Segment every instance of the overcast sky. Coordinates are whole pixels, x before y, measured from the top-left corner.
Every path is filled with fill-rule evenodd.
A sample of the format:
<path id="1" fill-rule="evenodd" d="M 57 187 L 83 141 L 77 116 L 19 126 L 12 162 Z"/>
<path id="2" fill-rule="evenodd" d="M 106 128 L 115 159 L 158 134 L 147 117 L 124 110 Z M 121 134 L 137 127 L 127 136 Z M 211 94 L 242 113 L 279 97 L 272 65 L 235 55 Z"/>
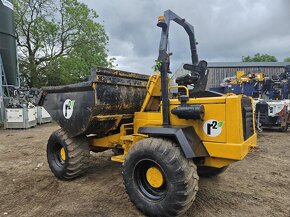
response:
<path id="1" fill-rule="evenodd" d="M 184 18 L 194 26 L 196 38 L 198 42 L 198 52 L 200 59 L 204 59 L 209 62 L 226 61 L 241 61 L 242 56 L 253 55 L 258 52 L 270 54 L 276 56 L 280 62 L 286 57 L 290 56 L 290 0 L 254 0 L 205 0 L 201 1 L 195 0 L 112 0 L 80 0 L 96 11 L 100 16 L 98 21 L 103 23 L 109 38 L 109 55 L 117 59 L 118 68 L 132 71 L 150 74 L 155 61 L 153 60 L 157 59 L 160 36 L 160 29 L 156 25 L 158 16 L 163 14 L 165 10 L 170 9 L 180 16 Z M 190 62 L 189 44 L 187 36 L 182 27 L 172 24 L 170 31 L 170 49 L 173 53 L 171 65 L 173 73 L 181 63 Z"/>

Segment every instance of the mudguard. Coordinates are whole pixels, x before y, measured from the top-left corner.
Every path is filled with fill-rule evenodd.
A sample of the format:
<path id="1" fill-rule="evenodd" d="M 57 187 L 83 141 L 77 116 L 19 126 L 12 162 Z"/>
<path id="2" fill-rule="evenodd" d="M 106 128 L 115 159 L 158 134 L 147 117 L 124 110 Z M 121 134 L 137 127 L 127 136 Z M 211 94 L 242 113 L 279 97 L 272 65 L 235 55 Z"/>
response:
<path id="1" fill-rule="evenodd" d="M 176 140 L 180 146 L 186 158 L 206 157 L 210 155 L 208 153 L 207 151 L 199 137 L 192 126 L 185 126 L 163 125 L 165 126 L 159 125 L 145 125 L 147 126 L 140 127 L 138 131 L 138 133 L 153 136 L 172 137 L 176 139 Z"/>

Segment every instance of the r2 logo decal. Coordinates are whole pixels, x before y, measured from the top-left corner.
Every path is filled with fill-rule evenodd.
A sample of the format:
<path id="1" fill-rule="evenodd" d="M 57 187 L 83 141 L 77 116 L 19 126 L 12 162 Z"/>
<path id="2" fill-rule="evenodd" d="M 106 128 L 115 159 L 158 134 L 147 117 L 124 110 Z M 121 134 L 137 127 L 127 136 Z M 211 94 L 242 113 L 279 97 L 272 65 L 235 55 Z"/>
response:
<path id="1" fill-rule="evenodd" d="M 73 111 L 74 103 L 75 105 L 75 100 L 72 100 L 69 99 L 65 100 L 65 101 L 63 105 L 63 114 L 66 119 L 70 119 L 72 115 Z"/>
<path id="2" fill-rule="evenodd" d="M 211 137 L 217 137 L 222 131 L 223 122 L 222 121 L 218 121 L 213 119 L 209 119 L 211 120 L 206 121 L 203 126 L 203 131 L 204 129 L 205 134 Z"/>

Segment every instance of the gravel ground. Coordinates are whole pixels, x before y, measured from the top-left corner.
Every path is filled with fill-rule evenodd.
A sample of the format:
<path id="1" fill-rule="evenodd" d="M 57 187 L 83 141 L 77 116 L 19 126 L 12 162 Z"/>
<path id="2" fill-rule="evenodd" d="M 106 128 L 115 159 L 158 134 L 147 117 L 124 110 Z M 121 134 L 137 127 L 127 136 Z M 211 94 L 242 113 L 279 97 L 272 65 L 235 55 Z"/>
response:
<path id="1" fill-rule="evenodd" d="M 92 155 L 89 170 L 85 175 L 78 179 L 67 182 L 57 180 L 50 171 L 46 159 L 46 145 L 49 135 L 59 127 L 53 123 L 26 130 L 0 130 L 0 216 L 109 216 L 119 216 L 133 217 L 142 215 L 129 200 L 123 187 L 121 173 L 122 169 L 121 164 L 109 161 L 110 152 Z M 249 154 L 243 161 L 232 164 L 222 175 L 209 179 L 201 178 L 199 184 L 199 191 L 195 202 L 185 215 L 190 217 L 213 216 L 290 216 L 290 130 L 286 133 L 267 131 L 260 134 L 258 140 L 258 147 L 256 151 Z"/>

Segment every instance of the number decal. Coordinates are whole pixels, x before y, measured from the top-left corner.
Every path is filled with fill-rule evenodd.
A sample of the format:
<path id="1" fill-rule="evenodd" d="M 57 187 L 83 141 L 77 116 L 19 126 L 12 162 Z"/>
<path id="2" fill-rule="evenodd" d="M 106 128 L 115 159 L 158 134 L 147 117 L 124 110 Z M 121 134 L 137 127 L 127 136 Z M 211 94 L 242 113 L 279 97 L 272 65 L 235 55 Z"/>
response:
<path id="1" fill-rule="evenodd" d="M 73 109 L 75 102 L 75 100 L 72 100 L 69 99 L 65 100 L 65 101 L 63 105 L 63 114 L 66 119 L 70 119 L 73 113 Z"/>
<path id="2" fill-rule="evenodd" d="M 207 121 L 204 124 L 203 129 L 206 134 L 207 135 L 211 137 L 215 137 L 219 135 L 222 131 L 223 122 L 221 121 L 219 121 L 211 119 Z"/>

